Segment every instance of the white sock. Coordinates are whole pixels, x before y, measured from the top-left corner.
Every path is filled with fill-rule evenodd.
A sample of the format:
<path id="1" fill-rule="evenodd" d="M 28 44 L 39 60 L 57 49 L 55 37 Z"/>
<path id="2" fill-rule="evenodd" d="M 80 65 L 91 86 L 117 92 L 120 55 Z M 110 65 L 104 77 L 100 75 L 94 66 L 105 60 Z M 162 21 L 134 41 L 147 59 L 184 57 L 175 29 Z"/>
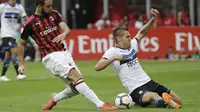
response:
<path id="1" fill-rule="evenodd" d="M 92 102 L 96 104 L 97 108 L 102 107 L 104 105 L 104 101 L 103 103 L 92 90 L 87 86 L 85 82 L 82 82 L 77 85 L 75 87 L 79 93 L 83 95 L 85 97 Z"/>
<path id="2" fill-rule="evenodd" d="M 64 99 L 70 98 L 76 95 L 73 91 L 72 93 L 71 87 L 69 85 L 67 88 L 54 96 L 53 95 L 53 100 L 54 98 L 55 102 L 57 102 Z"/>

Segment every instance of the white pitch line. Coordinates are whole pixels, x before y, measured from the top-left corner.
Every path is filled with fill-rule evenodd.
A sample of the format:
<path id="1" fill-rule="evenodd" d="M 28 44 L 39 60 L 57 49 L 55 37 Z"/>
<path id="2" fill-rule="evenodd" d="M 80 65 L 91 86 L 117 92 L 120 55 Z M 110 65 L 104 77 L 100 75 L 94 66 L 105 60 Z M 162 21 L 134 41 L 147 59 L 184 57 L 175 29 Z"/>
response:
<path id="1" fill-rule="evenodd" d="M 48 79 L 52 79 L 57 77 L 39 77 L 37 78 L 28 78 L 25 80 L 39 80 Z"/>
<path id="2" fill-rule="evenodd" d="M 200 70 L 200 68 L 191 68 L 189 69 L 183 69 L 169 70 L 158 71 L 152 72 L 146 72 L 147 74 L 150 73 L 161 73 L 174 72 L 178 72 L 187 71 L 191 71 Z M 24 80 L 39 80 L 50 79 L 59 78 L 55 76 L 56 77 L 42 77 L 32 78 L 26 77 L 28 78 Z M 113 74 L 106 74 L 108 75 L 117 75 L 115 74 L 114 73 L 114 71 Z M 94 75 L 97 76 L 106 76 L 104 75 Z M 18 81 L 16 80 L 10 80 L 13 81 Z M 88 76 L 90 75 L 86 75 L 84 76 Z"/>
<path id="3" fill-rule="evenodd" d="M 188 69 L 182 69 L 170 70 L 156 71 L 146 71 L 148 70 L 144 71 L 148 74 L 151 73 L 161 73 L 174 72 L 178 72 L 187 71 L 191 71 L 200 70 L 200 68 L 192 68 Z M 114 74 L 107 74 L 110 75 L 116 75 Z M 105 76 L 103 75 L 97 75 L 100 76 Z"/>
<path id="4" fill-rule="evenodd" d="M 192 68 L 188 69 L 183 69 L 169 70 L 158 71 L 152 72 L 146 72 L 149 73 L 161 73 L 174 72 L 178 72 L 187 71 L 191 71 L 200 70 L 200 68 Z"/>

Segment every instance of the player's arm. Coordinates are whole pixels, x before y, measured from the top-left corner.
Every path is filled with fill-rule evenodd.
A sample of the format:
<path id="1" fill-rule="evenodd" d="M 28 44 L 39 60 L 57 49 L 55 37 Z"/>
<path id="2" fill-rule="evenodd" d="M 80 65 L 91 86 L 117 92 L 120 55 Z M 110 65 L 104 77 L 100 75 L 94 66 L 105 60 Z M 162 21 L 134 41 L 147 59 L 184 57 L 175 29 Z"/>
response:
<path id="1" fill-rule="evenodd" d="M 5 7 L 5 5 L 6 4 L 2 3 L 0 5 L 0 15 L 1 15 Z"/>
<path id="2" fill-rule="evenodd" d="M 67 26 L 65 22 L 61 22 L 60 24 L 59 22 L 59 27 L 61 31 L 62 29 L 63 33 L 59 35 L 52 40 L 53 42 L 60 43 L 60 44 L 63 43 L 64 39 L 68 36 L 66 35 L 69 35 L 70 31 L 69 27 Z"/>
<path id="3" fill-rule="evenodd" d="M 21 23 L 24 24 L 25 22 L 28 18 L 29 17 L 25 16 L 21 18 Z"/>
<path id="4" fill-rule="evenodd" d="M 67 37 L 69 35 L 70 31 L 69 27 L 68 27 L 64 21 L 64 18 L 60 15 L 61 14 L 56 11 L 53 12 L 55 12 L 57 17 L 56 22 L 57 26 L 58 24 L 59 29 L 63 31 L 64 32 L 53 39 L 53 42 L 59 43 L 63 43 L 63 42 L 66 36 Z"/>
<path id="5" fill-rule="evenodd" d="M 27 14 L 23 6 L 21 4 L 19 5 L 20 7 L 20 11 L 21 9 L 20 13 L 21 19 L 21 23 L 24 24 L 27 19 L 28 19 Z"/>
<path id="6" fill-rule="evenodd" d="M 26 41 L 20 38 L 19 42 L 18 43 L 17 50 L 18 48 L 18 53 L 19 63 L 19 67 L 18 71 L 21 73 L 24 73 L 24 46 L 26 42 Z"/>
<path id="7" fill-rule="evenodd" d="M 19 73 L 24 73 L 24 68 L 25 70 L 24 63 L 24 46 L 26 42 L 26 41 L 28 38 L 31 32 L 31 26 L 30 25 L 25 23 L 25 24 L 26 25 L 22 26 L 21 31 L 20 39 L 17 46 L 18 52 L 19 64 L 19 68 L 18 69 Z"/>
<path id="8" fill-rule="evenodd" d="M 60 24 L 59 22 L 59 27 L 63 32 L 65 35 L 65 36 L 69 35 L 70 31 L 69 27 L 67 26 L 65 22 L 61 22 Z"/>
<path id="9" fill-rule="evenodd" d="M 95 66 L 95 70 L 98 71 L 100 71 L 104 69 L 109 65 L 116 59 L 113 58 L 109 59 L 101 58 L 103 59 L 99 60 Z"/>
<path id="10" fill-rule="evenodd" d="M 95 69 L 96 71 L 100 71 L 104 69 L 109 65 L 116 60 L 120 60 L 119 61 L 124 59 L 124 55 L 120 55 L 118 56 L 112 56 L 112 57 L 108 59 L 109 58 L 104 57 L 98 61 L 96 65 L 95 64 Z"/>
<path id="11" fill-rule="evenodd" d="M 139 41 L 146 35 L 152 25 L 156 19 L 157 15 L 159 12 L 155 9 L 152 8 L 150 12 L 152 17 L 151 18 L 148 22 L 148 23 L 145 24 L 138 32 L 136 36 L 135 36 L 138 40 Z"/>

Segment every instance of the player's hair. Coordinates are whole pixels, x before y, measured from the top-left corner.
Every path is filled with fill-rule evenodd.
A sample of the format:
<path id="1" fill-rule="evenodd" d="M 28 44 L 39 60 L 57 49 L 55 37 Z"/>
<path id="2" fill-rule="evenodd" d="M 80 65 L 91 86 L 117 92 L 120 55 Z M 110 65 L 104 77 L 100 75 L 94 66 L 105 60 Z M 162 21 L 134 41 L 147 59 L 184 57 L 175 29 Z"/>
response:
<path id="1" fill-rule="evenodd" d="M 41 5 L 42 7 L 45 3 L 45 0 L 36 0 L 36 6 Z"/>
<path id="2" fill-rule="evenodd" d="M 128 31 L 128 29 L 123 27 L 120 27 L 116 28 L 113 32 L 113 37 L 116 42 L 117 40 L 117 36 L 118 36 L 120 32 L 124 31 Z"/>

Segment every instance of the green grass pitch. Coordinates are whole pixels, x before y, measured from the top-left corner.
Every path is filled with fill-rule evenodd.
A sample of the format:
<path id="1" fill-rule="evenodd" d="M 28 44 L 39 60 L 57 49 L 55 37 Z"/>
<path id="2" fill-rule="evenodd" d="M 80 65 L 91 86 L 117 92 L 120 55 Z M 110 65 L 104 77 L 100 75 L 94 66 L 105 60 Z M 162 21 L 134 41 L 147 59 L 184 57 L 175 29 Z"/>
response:
<path id="1" fill-rule="evenodd" d="M 36 63 L 26 62 L 26 75 L 29 77 L 25 80 L 21 81 L 17 81 L 15 73 L 11 64 L 8 70 L 7 75 L 12 81 L 8 82 L 0 82 L 0 112 L 42 112 L 41 107 L 42 109 L 43 104 L 48 102 L 51 93 L 56 92 L 60 92 L 66 87 L 62 81 L 58 78 L 53 77 L 50 72 L 45 69 L 41 63 Z M 177 93 L 181 97 L 183 104 L 183 108 L 176 111 L 177 112 L 200 112 L 200 61 L 186 61 L 164 62 L 157 62 L 141 62 L 141 64 L 150 77 L 156 81 L 164 85 Z M 76 61 L 76 62 L 82 73 L 85 81 L 103 101 L 113 104 L 114 97 L 119 93 L 126 92 L 119 79 L 115 74 L 114 70 L 110 67 L 101 72 L 97 72 L 93 69 L 97 61 Z M 49 112 L 95 112 L 96 108 L 94 104 L 90 102 L 82 96 L 80 94 L 79 96 L 59 102 L 56 107 Z M 120 110 L 116 112 L 175 112 L 175 110 L 171 109 L 158 109 L 151 107 L 146 108 L 136 107 L 136 106 L 131 109 Z"/>

